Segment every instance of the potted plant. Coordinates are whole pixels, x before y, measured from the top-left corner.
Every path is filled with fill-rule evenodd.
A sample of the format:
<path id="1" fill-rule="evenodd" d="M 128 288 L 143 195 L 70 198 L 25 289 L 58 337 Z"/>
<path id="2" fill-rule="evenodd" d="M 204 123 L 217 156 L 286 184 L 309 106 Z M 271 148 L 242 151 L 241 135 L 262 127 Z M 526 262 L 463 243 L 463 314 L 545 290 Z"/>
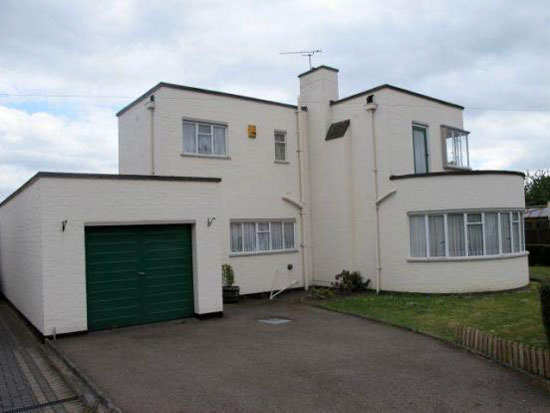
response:
<path id="1" fill-rule="evenodd" d="M 234 272 L 232 267 L 228 264 L 223 264 L 222 267 L 223 293 L 223 303 L 235 303 L 239 301 L 240 288 L 234 285 Z"/>

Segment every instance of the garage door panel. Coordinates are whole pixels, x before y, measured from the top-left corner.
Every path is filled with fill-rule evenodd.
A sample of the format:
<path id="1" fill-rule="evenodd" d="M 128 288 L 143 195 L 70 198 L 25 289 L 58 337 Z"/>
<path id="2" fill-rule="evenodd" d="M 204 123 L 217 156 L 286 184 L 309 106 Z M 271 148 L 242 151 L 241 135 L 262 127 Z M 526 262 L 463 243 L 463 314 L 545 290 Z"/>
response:
<path id="1" fill-rule="evenodd" d="M 194 314 L 192 248 L 191 227 L 186 225 L 157 226 L 107 227 L 86 228 L 87 293 L 89 329 L 100 329 L 190 316 Z"/>

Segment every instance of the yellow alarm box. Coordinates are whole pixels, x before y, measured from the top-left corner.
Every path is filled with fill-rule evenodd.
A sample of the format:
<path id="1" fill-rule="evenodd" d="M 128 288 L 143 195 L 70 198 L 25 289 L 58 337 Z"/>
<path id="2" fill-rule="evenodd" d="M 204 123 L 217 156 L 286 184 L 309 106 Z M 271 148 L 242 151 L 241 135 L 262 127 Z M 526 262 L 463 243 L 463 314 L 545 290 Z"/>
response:
<path id="1" fill-rule="evenodd" d="M 248 127 L 248 138 L 255 139 L 256 137 L 256 125 L 253 125 L 249 124 Z"/>

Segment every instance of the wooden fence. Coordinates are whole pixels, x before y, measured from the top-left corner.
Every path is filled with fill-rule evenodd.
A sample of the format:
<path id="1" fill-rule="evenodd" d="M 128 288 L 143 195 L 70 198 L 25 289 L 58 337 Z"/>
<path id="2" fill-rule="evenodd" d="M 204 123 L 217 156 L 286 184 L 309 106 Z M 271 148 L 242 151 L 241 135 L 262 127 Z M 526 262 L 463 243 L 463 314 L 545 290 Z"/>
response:
<path id="1" fill-rule="evenodd" d="M 457 342 L 473 351 L 498 361 L 508 366 L 550 379 L 550 351 L 513 341 L 501 338 L 471 327 L 458 326 L 456 333 Z"/>

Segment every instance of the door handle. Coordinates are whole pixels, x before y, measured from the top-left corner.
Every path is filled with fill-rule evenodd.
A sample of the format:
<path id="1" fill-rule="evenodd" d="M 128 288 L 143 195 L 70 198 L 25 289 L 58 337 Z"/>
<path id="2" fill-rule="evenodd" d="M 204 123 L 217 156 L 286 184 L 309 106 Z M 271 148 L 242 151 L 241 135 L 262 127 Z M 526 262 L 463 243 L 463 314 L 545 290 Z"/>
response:
<path id="1" fill-rule="evenodd" d="M 138 275 L 145 275 L 145 272 L 137 272 Z"/>

